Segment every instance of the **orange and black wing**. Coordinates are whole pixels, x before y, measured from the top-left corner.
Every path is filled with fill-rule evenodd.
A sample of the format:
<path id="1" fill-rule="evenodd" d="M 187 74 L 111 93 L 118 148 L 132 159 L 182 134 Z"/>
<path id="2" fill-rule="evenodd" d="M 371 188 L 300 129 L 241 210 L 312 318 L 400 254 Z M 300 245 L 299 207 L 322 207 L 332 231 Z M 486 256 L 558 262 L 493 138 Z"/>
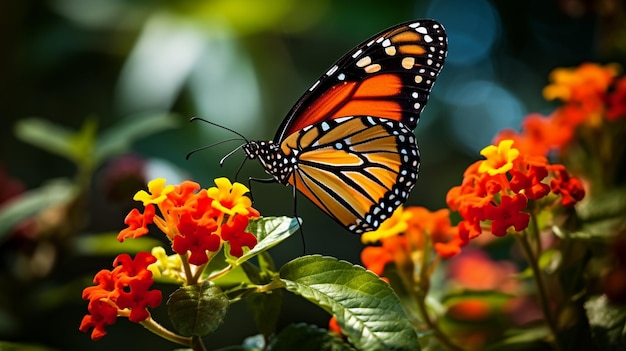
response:
<path id="1" fill-rule="evenodd" d="M 447 39 L 443 26 L 434 20 L 418 20 L 397 25 L 379 33 L 355 48 L 341 58 L 317 81 L 306 92 L 297 102 L 284 119 L 275 136 L 274 142 L 279 143 L 289 136 L 308 126 L 324 121 L 347 116 L 369 116 L 399 121 L 413 131 L 428 99 L 430 91 L 443 65 L 447 52 Z"/>
<path id="2" fill-rule="evenodd" d="M 354 233 L 361 233 L 376 229 L 400 205 L 405 202 L 416 181 L 419 164 L 419 154 L 415 138 L 411 130 L 398 121 L 367 116 L 336 118 L 316 123 L 290 135 L 281 145 L 281 151 L 288 157 L 293 156 L 297 157 L 297 166 L 288 181 L 292 185 L 335 220 Z"/>

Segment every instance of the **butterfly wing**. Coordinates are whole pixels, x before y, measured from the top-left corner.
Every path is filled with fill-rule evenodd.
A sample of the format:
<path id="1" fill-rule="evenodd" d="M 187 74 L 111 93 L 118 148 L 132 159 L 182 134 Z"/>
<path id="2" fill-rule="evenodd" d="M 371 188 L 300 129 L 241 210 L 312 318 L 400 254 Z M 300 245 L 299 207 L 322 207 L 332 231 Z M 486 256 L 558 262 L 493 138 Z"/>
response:
<path id="1" fill-rule="evenodd" d="M 419 164 L 419 154 L 415 138 L 411 130 L 398 121 L 367 116 L 356 116 L 323 121 L 304 128 L 285 139 L 281 145 L 281 152 L 288 157 L 297 156 L 297 166 L 288 181 L 315 204 L 343 226 L 355 233 L 361 233 L 375 229 L 401 204 L 405 202 L 416 181 Z"/>
<path id="2" fill-rule="evenodd" d="M 434 20 L 418 20 L 397 25 L 379 33 L 355 48 L 341 58 L 317 81 L 306 92 L 297 102 L 284 119 L 275 136 L 274 142 L 279 143 L 289 136 L 308 126 L 327 120 L 348 116 L 371 116 L 399 121 L 411 129 L 415 128 L 420 114 L 428 99 L 430 91 L 443 65 L 447 52 L 447 39 L 443 26 Z"/>

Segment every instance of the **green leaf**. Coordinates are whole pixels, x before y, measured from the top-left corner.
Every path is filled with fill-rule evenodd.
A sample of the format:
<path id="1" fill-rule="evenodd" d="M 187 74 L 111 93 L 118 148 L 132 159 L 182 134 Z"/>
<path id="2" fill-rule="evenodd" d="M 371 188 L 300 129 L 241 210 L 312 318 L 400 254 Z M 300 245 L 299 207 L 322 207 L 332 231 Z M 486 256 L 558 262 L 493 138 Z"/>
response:
<path id="1" fill-rule="evenodd" d="M 71 143 L 72 137 L 75 132 L 56 124 L 41 118 L 33 117 L 29 118 L 20 119 L 15 125 L 14 131 L 16 136 L 23 141 L 39 147 L 47 151 L 74 161 L 73 149 Z"/>
<path id="2" fill-rule="evenodd" d="M 165 130 L 173 128 L 177 125 L 174 114 L 150 114 L 145 116 L 136 116 L 124 120 L 103 132 L 97 144 L 95 154 L 95 158 L 98 163 L 108 158 L 119 154 L 128 150 L 133 142 L 143 137 Z"/>
<path id="3" fill-rule="evenodd" d="M 229 300 L 218 286 L 209 282 L 207 282 L 201 285 L 183 286 L 171 294 L 167 302 L 168 312 L 173 325 L 179 332 L 182 336 L 204 336 L 209 334 L 219 327 L 223 321 L 229 306 Z"/>
<path id="4" fill-rule="evenodd" d="M 275 333 L 279 315 L 283 299 L 283 291 L 280 289 L 274 289 L 265 293 L 254 293 L 246 296 L 246 302 L 253 315 L 258 331 L 265 336 L 266 341 Z"/>
<path id="5" fill-rule="evenodd" d="M 579 229 L 573 232 L 563 232 L 555 231 L 555 233 L 561 237 L 566 236 L 579 239 L 595 239 L 604 240 L 612 235 L 616 232 L 626 229 L 626 226 L 623 217 L 626 210 L 626 188 L 620 188 L 612 191 L 595 195 L 575 208 L 582 224 Z"/>
<path id="6" fill-rule="evenodd" d="M 15 343 L 3 341 L 0 341 L 0 350 L 5 351 L 51 351 L 56 350 L 45 346 L 38 345 L 19 343 Z"/>
<path id="7" fill-rule="evenodd" d="M 117 240 L 117 232 L 107 232 L 90 235 L 85 235 L 75 238 L 74 243 L 74 247 L 77 253 L 90 256 L 108 256 L 117 254 L 122 252 L 129 253 L 135 253 L 143 251 L 150 252 L 153 247 L 163 245 L 160 240 L 146 236 L 134 239 L 128 239 L 121 243 Z"/>
<path id="8" fill-rule="evenodd" d="M 603 295 L 589 299 L 584 305 L 590 325 L 593 338 L 601 350 L 622 350 L 626 349 L 626 307 L 611 305 L 605 295 Z"/>
<path id="9" fill-rule="evenodd" d="M 19 120 L 15 126 L 15 133 L 17 137 L 24 141 L 39 147 L 47 151 L 58 155 L 70 160 L 78 165 L 93 165 L 93 152 L 97 131 L 97 121 L 92 118 L 86 119 L 79 131 L 73 131 L 40 118 L 33 118 Z"/>
<path id="10" fill-rule="evenodd" d="M 68 181 L 59 179 L 50 182 L 38 188 L 25 192 L 18 197 L 4 204 L 0 208 L 0 241 L 6 237 L 16 225 L 45 209 L 67 203 L 76 196 L 76 187 Z"/>
<path id="11" fill-rule="evenodd" d="M 290 351 L 294 350 L 303 351 L 355 351 L 355 349 L 341 339 L 329 333 L 325 330 L 312 325 L 300 324 L 290 325 L 281 331 L 272 341 L 269 346 L 269 351 Z"/>
<path id="12" fill-rule="evenodd" d="M 334 315 L 346 336 L 358 349 L 369 350 L 421 350 L 416 334 L 397 297 L 390 286 L 373 273 L 361 267 L 330 257 L 314 255 L 297 258 L 284 265 L 280 270 L 280 276 L 289 291 L 300 295 Z"/>
<path id="13" fill-rule="evenodd" d="M 259 219 L 250 221 L 246 231 L 253 233 L 257 237 L 258 241 L 257 245 L 254 248 L 232 262 L 233 265 L 239 265 L 251 258 L 273 247 L 293 234 L 299 227 L 298 223 L 295 218 L 285 217 L 263 217 Z"/>
<path id="14" fill-rule="evenodd" d="M 243 269 L 250 282 L 251 282 L 258 285 L 265 284 L 268 282 L 263 282 L 259 268 L 251 263 L 247 262 L 245 262 L 239 266 Z"/>

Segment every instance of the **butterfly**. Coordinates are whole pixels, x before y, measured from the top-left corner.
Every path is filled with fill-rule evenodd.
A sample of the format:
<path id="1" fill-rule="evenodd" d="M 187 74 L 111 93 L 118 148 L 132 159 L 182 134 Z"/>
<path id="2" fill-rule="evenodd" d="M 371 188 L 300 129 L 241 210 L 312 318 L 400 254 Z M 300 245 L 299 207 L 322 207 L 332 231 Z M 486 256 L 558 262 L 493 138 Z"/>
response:
<path id="1" fill-rule="evenodd" d="M 418 20 L 396 25 L 377 34 L 347 53 L 328 69 L 303 95 L 289 112 L 278 129 L 272 141 L 247 141 L 242 147 L 247 159 L 258 159 L 266 172 L 273 177 L 269 181 L 291 185 L 337 222 L 352 232 L 359 234 L 377 229 L 383 221 L 391 216 L 395 209 L 406 201 L 417 180 L 420 156 L 413 131 L 447 55 L 447 38 L 443 26 L 434 20 Z"/>

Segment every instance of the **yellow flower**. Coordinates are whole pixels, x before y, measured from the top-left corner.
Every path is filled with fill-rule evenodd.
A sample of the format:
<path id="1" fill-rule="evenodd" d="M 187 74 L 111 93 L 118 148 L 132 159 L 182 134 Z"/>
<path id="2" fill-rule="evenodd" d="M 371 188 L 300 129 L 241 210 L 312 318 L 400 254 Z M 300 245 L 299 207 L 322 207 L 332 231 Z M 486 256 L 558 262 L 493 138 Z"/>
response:
<path id="1" fill-rule="evenodd" d="M 252 203 L 249 197 L 243 195 L 250 191 L 246 186 L 238 182 L 232 183 L 226 178 L 223 177 L 215 179 L 216 187 L 212 187 L 206 190 L 209 197 L 214 199 L 211 205 L 214 208 L 230 216 L 237 214 L 240 214 L 246 216 L 252 212 L 253 215 L 258 216 L 258 212 L 251 207 Z"/>
<path id="2" fill-rule="evenodd" d="M 138 191 L 133 198 L 134 200 L 138 201 L 142 201 L 145 206 L 149 204 L 159 204 L 167 198 L 167 194 L 174 190 L 174 185 L 169 185 L 165 186 L 166 179 L 162 178 L 157 178 L 148 182 L 148 187 L 149 193 L 143 190 Z"/>
<path id="3" fill-rule="evenodd" d="M 182 264 L 181 256 L 178 254 L 168 256 L 164 248 L 158 245 L 151 250 L 152 255 L 157 258 L 157 262 L 149 265 L 148 268 L 153 274 L 153 278 L 157 279 L 163 277 L 169 278 L 175 281 L 185 282 Z"/>
<path id="4" fill-rule="evenodd" d="M 496 146 L 492 145 L 488 146 L 481 150 L 480 154 L 484 156 L 487 160 L 482 161 L 478 171 L 481 173 L 487 173 L 492 176 L 498 174 L 503 174 L 512 169 L 514 160 L 519 156 L 519 150 L 512 148 L 513 140 L 507 140 L 503 140 Z"/>
<path id="5" fill-rule="evenodd" d="M 402 233 L 406 231 L 408 227 L 408 221 L 411 217 L 411 213 L 403 210 L 403 206 L 399 206 L 390 217 L 381 224 L 377 230 L 362 234 L 361 239 L 362 243 L 366 244 L 379 242 L 382 239 Z"/>

